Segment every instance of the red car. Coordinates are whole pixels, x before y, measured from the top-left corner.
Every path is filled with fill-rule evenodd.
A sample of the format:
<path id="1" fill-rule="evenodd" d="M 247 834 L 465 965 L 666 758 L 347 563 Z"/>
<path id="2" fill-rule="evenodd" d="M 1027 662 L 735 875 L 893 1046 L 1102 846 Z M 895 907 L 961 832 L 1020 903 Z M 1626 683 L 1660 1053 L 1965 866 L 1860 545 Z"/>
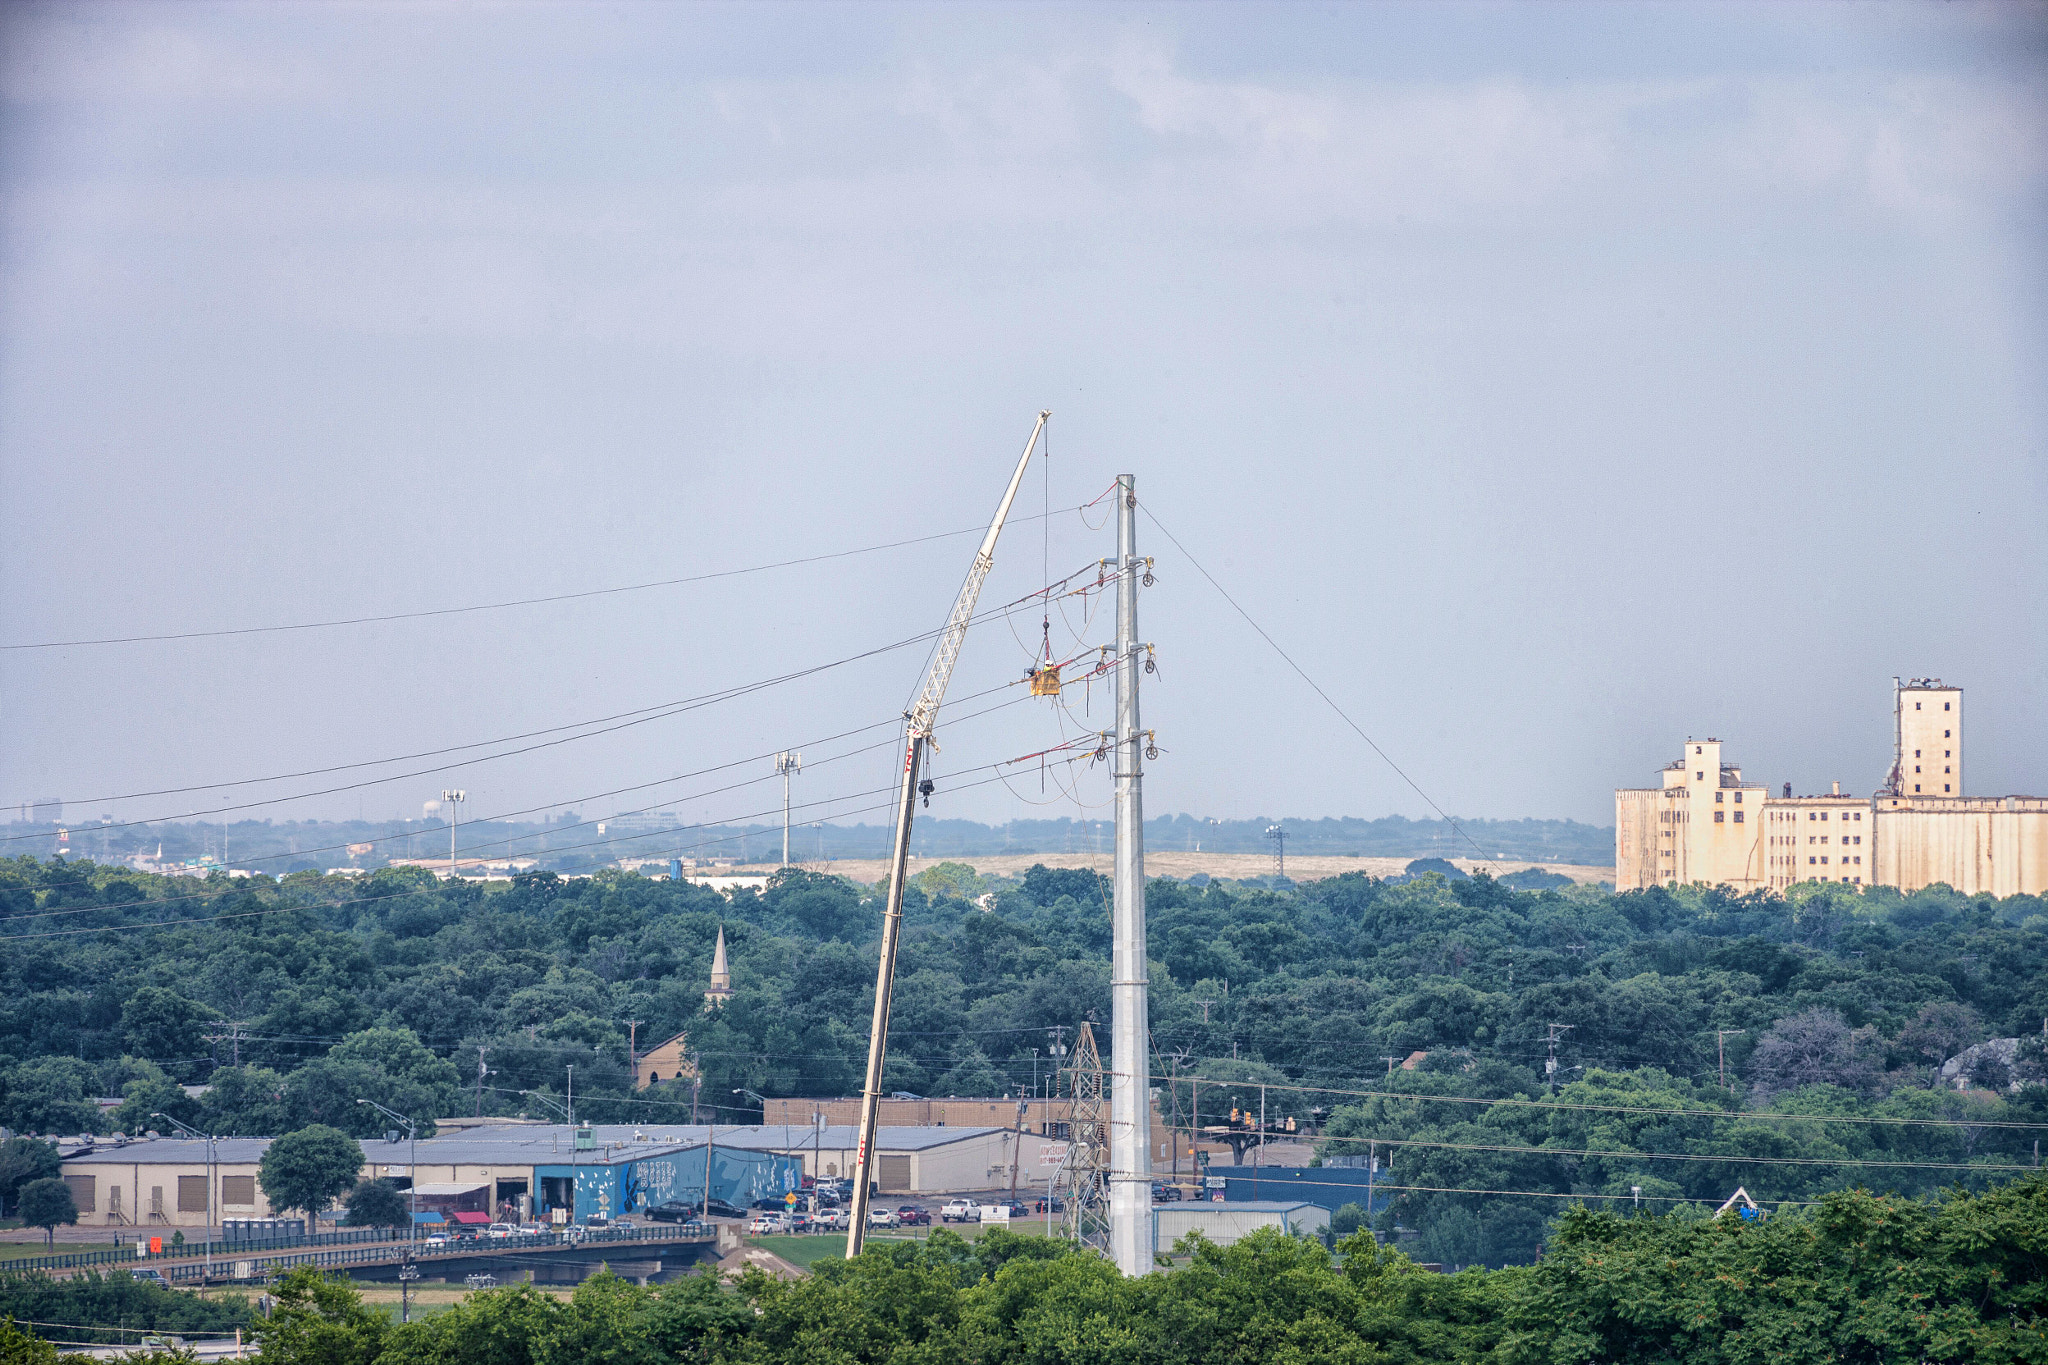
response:
<path id="1" fill-rule="evenodd" d="M 931 1216 L 928 1210 L 917 1206 L 904 1205 L 897 1210 L 898 1225 L 903 1226 L 928 1226 L 931 1222 Z"/>

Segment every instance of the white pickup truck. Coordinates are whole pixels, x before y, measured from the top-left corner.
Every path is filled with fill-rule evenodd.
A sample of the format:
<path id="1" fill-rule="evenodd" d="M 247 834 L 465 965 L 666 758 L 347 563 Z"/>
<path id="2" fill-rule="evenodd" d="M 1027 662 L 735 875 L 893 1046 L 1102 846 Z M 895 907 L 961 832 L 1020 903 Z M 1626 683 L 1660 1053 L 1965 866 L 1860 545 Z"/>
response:
<path id="1" fill-rule="evenodd" d="M 946 1203 L 941 1210 L 941 1218 L 943 1222 L 981 1222 L 981 1206 L 974 1200 L 962 1198 L 957 1198 Z"/>

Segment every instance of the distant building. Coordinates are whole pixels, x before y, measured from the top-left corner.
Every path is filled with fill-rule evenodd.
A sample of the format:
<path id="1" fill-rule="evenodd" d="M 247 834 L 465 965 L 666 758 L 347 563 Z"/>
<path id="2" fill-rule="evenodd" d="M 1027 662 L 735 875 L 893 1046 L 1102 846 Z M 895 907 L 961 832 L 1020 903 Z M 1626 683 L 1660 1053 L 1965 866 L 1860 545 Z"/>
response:
<path id="1" fill-rule="evenodd" d="M 684 1031 L 634 1058 L 634 1083 L 636 1089 L 681 1079 L 694 1079 L 697 1072 L 687 1053 L 688 1034 Z"/>
<path id="2" fill-rule="evenodd" d="M 1868 798 L 1843 794 L 1837 782 L 1829 794 L 1793 797 L 1789 782 L 1781 795 L 1743 781 L 1741 768 L 1723 761 L 1720 740 L 1687 739 L 1680 759 L 1664 768 L 1660 787 L 1616 790 L 1616 887 L 1625 890 L 1673 884 L 1726 886 L 1735 890 L 1782 890 L 1806 881 L 1892 886 L 1907 892 L 1939 883 L 1966 894 L 2039 894 L 2048 890 L 2048 797 L 1968 797 L 1963 784 L 1962 690 L 1934 678 L 1895 685 L 1895 753 L 1885 786 Z"/>

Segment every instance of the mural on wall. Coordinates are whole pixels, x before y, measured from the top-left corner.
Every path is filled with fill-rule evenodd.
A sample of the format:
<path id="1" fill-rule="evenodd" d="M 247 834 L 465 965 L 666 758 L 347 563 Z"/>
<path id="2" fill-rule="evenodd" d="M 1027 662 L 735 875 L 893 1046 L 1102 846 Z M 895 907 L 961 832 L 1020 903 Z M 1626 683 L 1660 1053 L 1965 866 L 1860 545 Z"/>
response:
<path id="1" fill-rule="evenodd" d="M 706 1196 L 706 1148 L 700 1145 L 685 1150 L 613 1164 L 536 1166 L 545 1208 L 567 1207 L 573 1194 L 572 1219 L 581 1221 L 595 1215 L 608 1218 L 637 1212 L 675 1200 L 699 1201 Z M 710 1196 L 742 1209 L 760 1199 L 780 1197 L 801 1188 L 802 1164 L 796 1157 L 717 1147 L 711 1161 Z"/>

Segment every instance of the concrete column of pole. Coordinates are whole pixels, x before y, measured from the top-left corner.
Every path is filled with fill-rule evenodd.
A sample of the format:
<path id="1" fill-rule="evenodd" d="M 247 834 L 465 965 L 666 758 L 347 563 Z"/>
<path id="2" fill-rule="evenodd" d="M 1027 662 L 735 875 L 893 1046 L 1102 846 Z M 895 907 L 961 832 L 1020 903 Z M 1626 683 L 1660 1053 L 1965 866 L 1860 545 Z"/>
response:
<path id="1" fill-rule="evenodd" d="M 1143 861 L 1142 754 L 1138 686 L 1140 646 L 1137 635 L 1137 592 L 1142 563 L 1136 552 L 1134 477 L 1122 474 L 1117 480 L 1118 546 L 1117 682 L 1115 768 L 1115 843 L 1110 1084 L 1110 1214 L 1112 1259 L 1124 1275 L 1144 1275 L 1154 1268 L 1149 1110 L 1149 1045 L 1146 932 Z"/>

